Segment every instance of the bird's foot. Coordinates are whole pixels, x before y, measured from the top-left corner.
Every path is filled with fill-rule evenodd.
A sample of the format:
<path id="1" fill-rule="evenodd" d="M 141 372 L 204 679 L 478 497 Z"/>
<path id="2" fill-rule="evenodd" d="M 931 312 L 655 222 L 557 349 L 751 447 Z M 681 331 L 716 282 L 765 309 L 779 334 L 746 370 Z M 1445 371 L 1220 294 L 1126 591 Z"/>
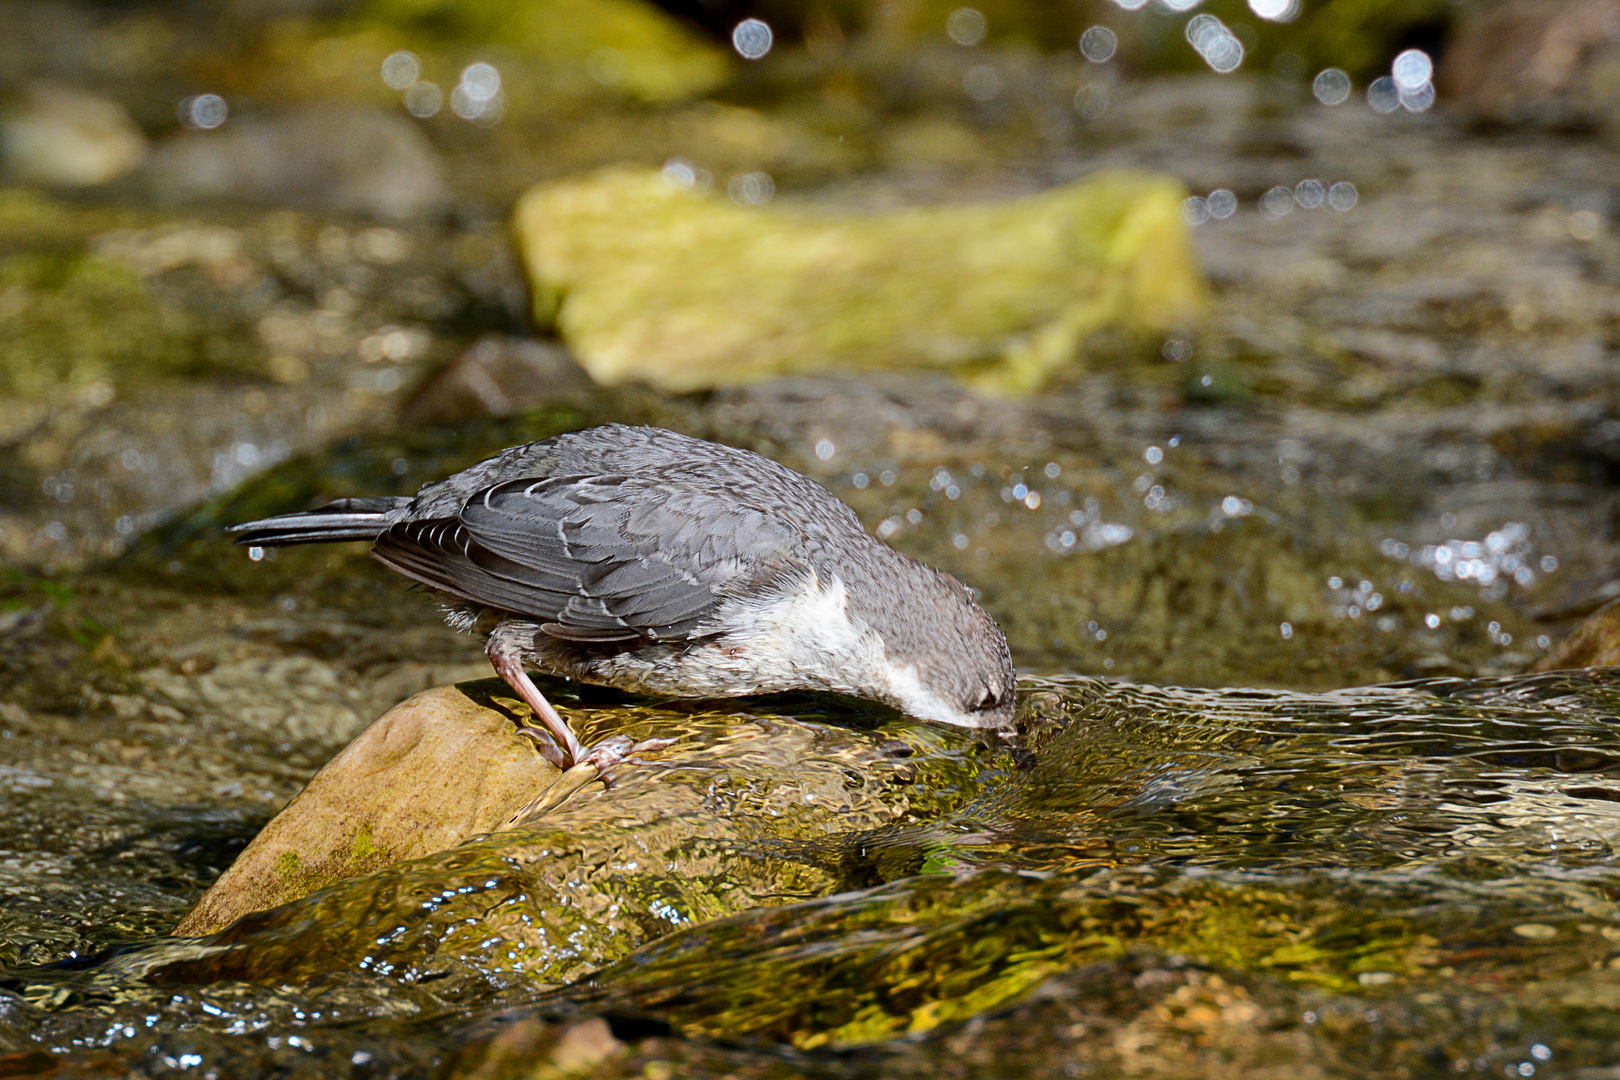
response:
<path id="1" fill-rule="evenodd" d="M 631 766 L 652 764 L 633 756 L 641 752 L 661 750 L 675 744 L 679 740 L 671 738 L 653 738 L 632 744 L 627 736 L 611 736 L 590 749 L 582 758 L 580 764 L 594 764 L 605 787 L 611 789 L 622 774 Z"/>
<path id="2" fill-rule="evenodd" d="M 549 763 L 562 770 L 566 770 L 570 765 L 565 752 L 557 744 L 552 735 L 546 728 L 532 725 L 525 725 L 517 728 L 517 734 L 528 737 L 534 741 L 539 752 Z"/>
<path id="3" fill-rule="evenodd" d="M 675 744 L 679 740 L 666 738 L 647 739 L 633 744 L 628 736 L 618 735 L 602 740 L 570 763 L 564 750 L 559 747 L 547 729 L 526 724 L 516 732 L 533 740 L 542 756 L 550 763 L 565 772 L 582 767 L 593 767 L 607 786 L 611 786 L 611 777 L 621 772 L 624 765 L 644 765 L 650 763 L 634 759 L 632 755 L 642 752 L 659 750 Z"/>
<path id="4" fill-rule="evenodd" d="M 571 764 L 566 763 L 560 751 L 542 729 L 526 728 L 519 731 L 536 739 L 544 756 L 563 771 L 544 791 L 518 811 L 507 823 L 507 827 L 521 826 L 540 817 L 563 803 L 575 792 L 598 778 L 610 790 L 629 766 L 652 764 L 634 757 L 638 752 L 660 750 L 676 743 L 677 739 L 648 739 L 634 744 L 626 735 L 611 736 L 592 747 Z"/>

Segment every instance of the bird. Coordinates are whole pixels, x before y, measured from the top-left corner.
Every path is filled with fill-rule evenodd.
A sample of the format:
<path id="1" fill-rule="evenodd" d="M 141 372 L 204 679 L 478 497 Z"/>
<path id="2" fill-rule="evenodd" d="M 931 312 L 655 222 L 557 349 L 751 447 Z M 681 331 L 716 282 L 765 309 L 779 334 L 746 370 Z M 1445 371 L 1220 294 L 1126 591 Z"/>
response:
<path id="1" fill-rule="evenodd" d="M 1015 673 L 1005 634 L 961 581 L 892 549 L 866 532 L 854 510 L 817 482 L 757 453 L 652 427 L 607 424 L 517 446 L 406 496 L 343 498 L 318 508 L 234 525 L 235 542 L 252 548 L 369 539 L 372 555 L 389 568 L 443 595 L 447 623 L 459 630 L 484 634 L 490 665 L 545 727 L 525 729 L 559 769 L 586 762 L 604 770 L 662 739 L 632 746 L 622 736 L 587 750 L 526 673 L 528 667 L 581 682 L 667 697 L 718 698 L 791 691 L 829 692 L 881 702 L 917 719 L 972 729 L 1006 729 L 1015 717 Z"/>

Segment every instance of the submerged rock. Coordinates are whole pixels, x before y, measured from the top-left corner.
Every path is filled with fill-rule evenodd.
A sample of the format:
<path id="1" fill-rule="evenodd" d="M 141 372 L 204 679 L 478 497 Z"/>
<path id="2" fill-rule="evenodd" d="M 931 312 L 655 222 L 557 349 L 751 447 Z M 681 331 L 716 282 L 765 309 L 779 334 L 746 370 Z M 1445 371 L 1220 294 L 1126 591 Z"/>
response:
<path id="1" fill-rule="evenodd" d="M 696 174 L 674 167 L 665 173 L 618 171 L 532 189 L 518 204 L 514 223 L 535 296 L 537 321 L 556 327 L 592 376 L 605 384 L 641 379 L 673 391 L 739 384 L 778 374 L 854 368 L 931 368 L 955 371 L 985 389 L 1026 393 L 1077 358 L 1086 335 L 1108 326 L 1148 332 L 1194 316 L 1202 306 L 1205 290 L 1179 209 L 1184 193 L 1175 181 L 1147 174 L 1107 174 L 1029 198 L 973 207 L 911 209 L 875 218 L 733 205 L 682 181 Z"/>

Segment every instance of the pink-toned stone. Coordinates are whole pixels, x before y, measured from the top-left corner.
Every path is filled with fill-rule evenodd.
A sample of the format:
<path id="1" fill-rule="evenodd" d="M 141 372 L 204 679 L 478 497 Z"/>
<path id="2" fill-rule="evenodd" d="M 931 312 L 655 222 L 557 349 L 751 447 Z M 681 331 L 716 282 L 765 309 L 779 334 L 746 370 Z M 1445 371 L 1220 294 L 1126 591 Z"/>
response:
<path id="1" fill-rule="evenodd" d="M 478 834 L 497 830 L 559 776 L 506 714 L 478 703 L 459 687 L 426 690 L 385 713 L 316 774 L 305 789 L 266 826 L 175 928 L 176 935 L 197 936 L 220 930 L 242 916 L 295 900 L 344 878 L 375 871 L 387 865 L 451 848 Z"/>
<path id="2" fill-rule="evenodd" d="M 1620 45 L 1620 0 L 1511 0 L 1462 23 L 1439 68 L 1442 92 L 1452 99 L 1493 108 L 1534 105 L 1575 91 L 1587 63 L 1595 52 Z"/>

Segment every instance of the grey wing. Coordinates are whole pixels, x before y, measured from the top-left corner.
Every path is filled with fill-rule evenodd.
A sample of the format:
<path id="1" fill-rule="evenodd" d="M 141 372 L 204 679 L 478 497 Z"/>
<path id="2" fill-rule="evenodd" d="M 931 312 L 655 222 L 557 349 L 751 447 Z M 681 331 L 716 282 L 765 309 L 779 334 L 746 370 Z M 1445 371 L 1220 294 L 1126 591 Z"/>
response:
<path id="1" fill-rule="evenodd" d="M 787 571 L 793 535 L 767 514 L 720 494 L 693 490 L 650 476 L 558 476 L 508 481 L 475 493 L 456 517 L 399 523 L 378 539 L 373 551 L 382 561 L 410 577 L 478 603 L 538 618 L 548 634 L 572 640 L 606 642 L 631 639 L 682 640 L 706 633 L 725 591 L 757 577 Z"/>

